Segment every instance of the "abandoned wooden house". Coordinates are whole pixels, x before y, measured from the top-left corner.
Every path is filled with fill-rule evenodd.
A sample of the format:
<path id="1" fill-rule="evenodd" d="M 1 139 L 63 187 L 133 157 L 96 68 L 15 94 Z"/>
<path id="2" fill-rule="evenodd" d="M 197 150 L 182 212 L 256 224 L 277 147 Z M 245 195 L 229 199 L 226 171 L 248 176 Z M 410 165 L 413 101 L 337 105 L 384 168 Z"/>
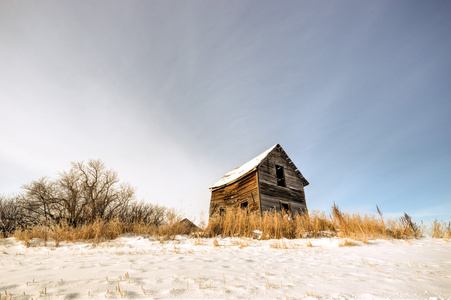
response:
<path id="1" fill-rule="evenodd" d="M 261 215 L 264 211 L 284 211 L 294 213 L 301 213 L 307 210 L 304 188 L 309 183 L 297 168 L 279 144 L 277 144 L 248 162 L 226 174 L 209 188 L 212 190 L 210 206 L 210 216 L 217 214 L 222 214 L 228 207 L 237 207 L 246 208 L 252 211 L 260 211 Z"/>

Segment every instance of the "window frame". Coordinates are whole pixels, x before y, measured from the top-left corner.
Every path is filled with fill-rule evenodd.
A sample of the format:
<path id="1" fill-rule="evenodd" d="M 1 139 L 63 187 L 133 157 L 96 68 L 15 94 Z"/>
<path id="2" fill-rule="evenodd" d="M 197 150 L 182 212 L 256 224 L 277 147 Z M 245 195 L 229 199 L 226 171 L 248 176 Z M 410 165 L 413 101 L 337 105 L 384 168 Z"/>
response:
<path id="1" fill-rule="evenodd" d="M 279 165 L 275 165 L 276 173 L 277 186 L 286 187 L 286 181 L 285 176 L 284 167 Z M 280 175 L 282 176 L 279 176 Z"/>
<path id="2" fill-rule="evenodd" d="M 283 201 L 279 201 L 279 204 L 280 210 L 283 214 L 284 211 L 285 213 L 290 215 L 291 213 L 292 215 L 292 207 L 290 202 Z M 285 206 L 289 209 L 287 210 L 286 208 L 285 210 Z"/>

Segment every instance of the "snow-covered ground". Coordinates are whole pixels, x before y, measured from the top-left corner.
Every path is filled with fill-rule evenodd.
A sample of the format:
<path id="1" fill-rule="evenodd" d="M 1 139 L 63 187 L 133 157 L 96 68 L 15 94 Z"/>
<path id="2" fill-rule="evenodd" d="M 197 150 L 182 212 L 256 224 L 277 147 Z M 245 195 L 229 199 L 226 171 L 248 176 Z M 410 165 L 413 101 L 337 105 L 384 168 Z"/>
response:
<path id="1" fill-rule="evenodd" d="M 368 244 L 359 244 L 353 247 L 338 247 L 342 240 L 333 238 L 292 240 L 280 240 L 216 239 L 198 239 L 179 237 L 172 241 L 160 242 L 151 238 L 125 236 L 119 239 L 94 245 L 87 243 L 63 243 L 56 248 L 51 242 L 47 246 L 27 247 L 11 238 L 0 240 L 0 297 L 15 299 L 59 299 L 156 298 L 266 298 L 275 299 L 323 298 L 346 299 L 350 298 L 371 299 L 378 298 L 405 299 L 451 298 L 451 241 L 427 238 L 407 241 L 397 240 L 370 240 Z"/>

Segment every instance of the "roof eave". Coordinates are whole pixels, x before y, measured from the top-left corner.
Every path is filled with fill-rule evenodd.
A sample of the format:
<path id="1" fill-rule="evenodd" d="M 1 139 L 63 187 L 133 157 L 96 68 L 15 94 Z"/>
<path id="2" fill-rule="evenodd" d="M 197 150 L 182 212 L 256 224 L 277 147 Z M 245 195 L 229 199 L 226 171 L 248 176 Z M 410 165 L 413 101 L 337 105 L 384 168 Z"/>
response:
<path id="1" fill-rule="evenodd" d="M 221 185 L 217 186 L 211 186 L 208 188 L 212 191 L 220 189 L 230 185 L 234 183 L 235 183 L 240 180 L 244 177 L 256 171 L 258 167 L 260 164 L 258 165 L 249 171 L 237 178 L 231 181 Z"/>
<path id="2" fill-rule="evenodd" d="M 216 190 L 224 187 L 234 183 L 251 173 L 255 171 L 261 164 L 263 160 L 267 158 L 276 148 L 280 147 L 280 145 L 276 144 L 250 161 L 241 166 L 235 169 L 238 169 L 243 167 L 243 166 L 257 158 L 259 159 L 258 163 L 253 166 L 252 168 L 239 176 L 235 178 L 225 182 L 226 183 L 215 185 L 219 182 L 224 178 L 224 176 L 214 184 L 208 188 L 211 190 Z M 232 169 L 232 171 L 226 174 L 225 176 L 234 171 Z"/>

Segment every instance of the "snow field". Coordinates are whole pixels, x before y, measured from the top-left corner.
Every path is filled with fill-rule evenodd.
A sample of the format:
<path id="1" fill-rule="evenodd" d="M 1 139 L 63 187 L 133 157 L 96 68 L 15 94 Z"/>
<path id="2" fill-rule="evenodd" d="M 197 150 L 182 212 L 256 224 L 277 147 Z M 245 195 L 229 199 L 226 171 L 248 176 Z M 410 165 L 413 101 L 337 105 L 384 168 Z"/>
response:
<path id="1" fill-rule="evenodd" d="M 451 298 L 451 242 L 442 239 L 388 240 L 370 240 L 367 245 L 357 242 L 355 247 L 340 247 L 344 240 L 335 238 L 284 240 L 259 240 L 231 238 L 205 239 L 196 239 L 179 236 L 173 241 L 160 242 L 148 237 L 124 236 L 118 239 L 94 245 L 87 243 L 63 243 L 55 248 L 50 241 L 47 246 L 26 247 L 12 238 L 0 240 L 0 294 L 8 299 L 121 299 L 199 298 L 246 299 L 250 298 L 285 299 L 319 298 L 326 299 L 378 298 L 415 299 Z"/>

